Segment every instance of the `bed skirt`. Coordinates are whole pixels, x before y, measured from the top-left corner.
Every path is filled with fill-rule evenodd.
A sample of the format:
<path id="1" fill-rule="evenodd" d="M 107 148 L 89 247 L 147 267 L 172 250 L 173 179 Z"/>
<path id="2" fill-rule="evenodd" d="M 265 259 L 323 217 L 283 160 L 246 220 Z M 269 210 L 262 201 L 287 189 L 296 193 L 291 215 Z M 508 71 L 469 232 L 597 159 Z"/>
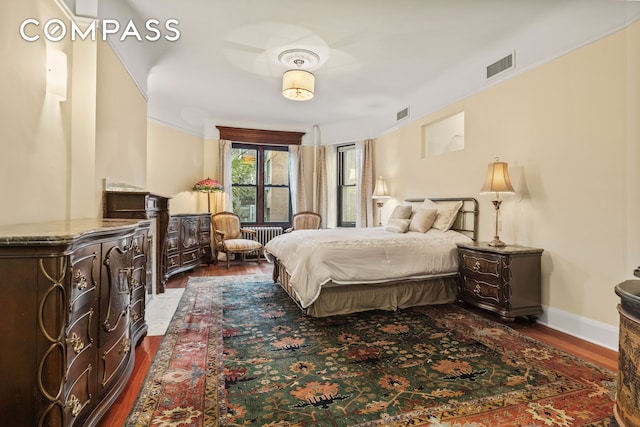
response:
<path id="1" fill-rule="evenodd" d="M 273 278 L 298 305 L 305 314 L 315 317 L 324 317 L 378 309 L 391 311 L 414 306 L 444 304 L 455 302 L 458 294 L 458 280 L 457 275 L 417 280 L 406 280 L 378 284 L 324 285 L 318 299 L 306 309 L 302 308 L 295 292 L 289 282 L 289 276 L 280 262 L 276 259 L 274 263 Z"/>

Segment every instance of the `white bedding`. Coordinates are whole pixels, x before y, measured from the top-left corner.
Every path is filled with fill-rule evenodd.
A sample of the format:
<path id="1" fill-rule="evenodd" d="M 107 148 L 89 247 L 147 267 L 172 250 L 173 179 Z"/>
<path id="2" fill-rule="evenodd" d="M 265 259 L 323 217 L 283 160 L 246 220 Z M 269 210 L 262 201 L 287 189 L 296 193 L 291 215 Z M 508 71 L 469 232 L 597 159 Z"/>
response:
<path id="1" fill-rule="evenodd" d="M 289 283 L 294 289 L 303 308 L 307 308 L 317 299 L 323 286 L 353 284 L 380 283 L 402 279 L 415 279 L 446 276 L 456 274 L 458 263 L 456 242 L 471 241 L 469 237 L 454 231 L 443 232 L 432 228 L 425 233 L 414 232 L 398 233 L 387 231 L 382 227 L 377 228 L 345 228 L 314 230 L 299 230 L 276 237 L 267 243 L 264 250 L 266 258 L 272 263 L 276 257 L 284 266 L 290 277 Z"/>

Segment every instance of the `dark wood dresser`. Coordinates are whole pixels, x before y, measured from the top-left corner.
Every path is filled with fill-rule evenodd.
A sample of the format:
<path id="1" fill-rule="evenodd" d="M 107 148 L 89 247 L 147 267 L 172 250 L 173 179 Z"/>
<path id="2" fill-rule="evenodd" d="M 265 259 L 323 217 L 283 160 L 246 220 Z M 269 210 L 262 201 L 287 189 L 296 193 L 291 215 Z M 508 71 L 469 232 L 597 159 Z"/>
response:
<path id="1" fill-rule="evenodd" d="M 458 243 L 460 286 L 459 296 L 461 301 L 496 313 L 506 320 L 512 320 L 519 316 L 528 316 L 532 322 L 542 313 L 541 302 L 541 259 L 542 249 L 520 246 L 510 245 L 503 247 L 493 247 L 481 242 Z"/>
<path id="2" fill-rule="evenodd" d="M 171 215 L 169 221 L 165 246 L 164 263 L 165 267 L 164 278 L 165 282 L 172 275 L 192 269 L 202 263 L 212 263 L 210 240 L 210 232 L 211 214 L 204 213 L 202 214 L 181 214 Z"/>
<path id="3" fill-rule="evenodd" d="M 169 197 L 142 191 L 126 191 L 118 190 L 110 191 L 106 190 L 104 194 L 103 209 L 103 217 L 108 218 L 137 219 L 150 219 L 153 223 L 151 236 L 153 249 L 152 254 L 152 262 L 155 280 L 148 284 L 147 294 L 163 293 L 165 286 L 163 256 L 169 218 Z"/>
<path id="4" fill-rule="evenodd" d="M 20 426 L 90 426 L 96 424 L 125 386 L 134 366 L 134 347 L 146 333 L 145 312 L 145 288 L 147 277 L 149 221 L 87 219 L 0 227 L 0 376 L 0 419 L 2 425 Z"/>

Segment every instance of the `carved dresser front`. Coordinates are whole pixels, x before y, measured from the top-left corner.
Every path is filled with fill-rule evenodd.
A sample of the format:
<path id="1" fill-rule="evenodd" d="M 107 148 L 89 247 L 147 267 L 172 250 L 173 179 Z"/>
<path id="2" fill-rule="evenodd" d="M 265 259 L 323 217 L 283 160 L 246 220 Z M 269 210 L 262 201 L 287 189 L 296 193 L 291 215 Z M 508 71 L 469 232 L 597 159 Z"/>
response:
<path id="1" fill-rule="evenodd" d="M 146 333 L 147 327 L 144 318 L 148 255 L 147 245 L 150 221 L 107 219 L 87 219 L 0 227 L 0 360 L 0 424 L 15 426 L 94 426 L 125 386 L 134 366 L 134 347 Z"/>

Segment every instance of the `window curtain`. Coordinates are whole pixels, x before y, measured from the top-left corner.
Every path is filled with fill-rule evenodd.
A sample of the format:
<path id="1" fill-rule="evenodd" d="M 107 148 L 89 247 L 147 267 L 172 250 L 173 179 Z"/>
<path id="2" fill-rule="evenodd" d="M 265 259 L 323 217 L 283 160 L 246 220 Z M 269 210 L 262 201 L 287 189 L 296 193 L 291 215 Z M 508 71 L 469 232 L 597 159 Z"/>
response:
<path id="1" fill-rule="evenodd" d="M 220 177 L 220 181 L 223 186 L 223 189 L 219 211 L 232 211 L 233 209 L 231 205 L 232 195 L 232 176 L 231 172 L 232 156 L 232 141 L 220 139 L 219 148 L 219 164 L 218 173 Z"/>
<path id="2" fill-rule="evenodd" d="M 368 138 L 367 140 L 356 142 L 357 191 L 358 196 L 357 205 L 356 227 L 366 227 L 373 226 L 373 206 L 371 197 L 373 190 L 372 150 L 373 140 Z"/>
<path id="3" fill-rule="evenodd" d="M 292 211 L 295 213 L 307 210 L 306 195 L 304 181 L 303 167 L 301 151 L 301 146 L 297 145 L 289 145 L 289 185 L 291 196 Z"/>
<path id="4" fill-rule="evenodd" d="M 323 224 L 323 228 L 335 228 L 337 224 L 337 147 L 322 145 L 317 148 L 318 150 L 316 161 L 317 167 L 317 172 L 316 205 L 322 217 Z"/>

